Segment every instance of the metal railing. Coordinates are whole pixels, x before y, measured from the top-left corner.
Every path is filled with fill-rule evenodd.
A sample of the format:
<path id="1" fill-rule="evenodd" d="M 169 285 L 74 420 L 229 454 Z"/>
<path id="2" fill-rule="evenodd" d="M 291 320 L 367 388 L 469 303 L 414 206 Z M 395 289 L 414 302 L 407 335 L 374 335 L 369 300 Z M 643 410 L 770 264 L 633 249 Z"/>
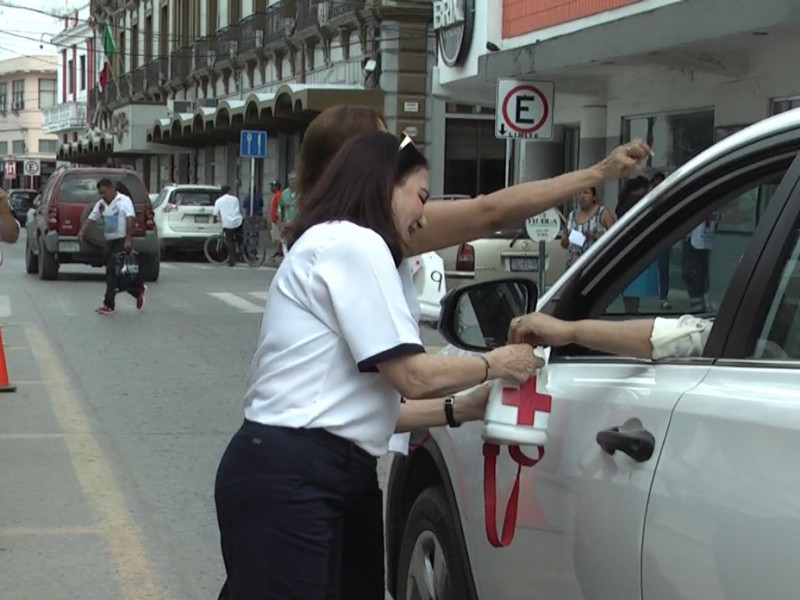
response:
<path id="1" fill-rule="evenodd" d="M 267 19 L 267 13 L 255 13 L 242 20 L 239 25 L 240 31 L 239 40 L 240 42 L 238 50 L 240 54 L 253 51 L 254 50 L 263 47 L 266 35 L 265 30 Z"/>
<path id="2" fill-rule="evenodd" d="M 130 98 L 131 92 L 129 73 L 123 73 L 117 77 L 118 93 L 118 98 L 121 102 Z"/>
<path id="3" fill-rule="evenodd" d="M 349 13 L 365 9 L 366 0 L 329 0 L 329 18 L 332 20 L 343 16 Z"/>
<path id="4" fill-rule="evenodd" d="M 240 34 L 241 30 L 239 25 L 234 24 L 216 31 L 215 56 L 215 62 L 220 62 L 232 60 L 237 57 L 241 50 L 239 49 L 240 41 Z"/>
<path id="5" fill-rule="evenodd" d="M 130 75 L 131 89 L 133 95 L 143 95 L 145 91 L 145 83 L 147 66 L 140 66 L 133 71 Z"/>
<path id="6" fill-rule="evenodd" d="M 115 103 L 119 101 L 118 79 L 110 79 L 107 84 L 105 91 L 105 102 L 108 104 Z"/>
<path id="7" fill-rule="evenodd" d="M 156 89 L 161 87 L 169 76 L 169 58 L 166 56 L 159 56 L 148 61 L 146 68 L 146 89 Z"/>
<path id="8" fill-rule="evenodd" d="M 185 81 L 191 74 L 192 70 L 193 50 L 192 46 L 184 46 L 173 51 L 170 56 L 170 74 L 169 76 L 171 81 Z"/>
<path id="9" fill-rule="evenodd" d="M 299 31 L 319 24 L 318 16 L 319 12 L 319 5 L 325 3 L 318 1 L 310 1 L 308 2 L 299 2 L 297 6 L 296 31 Z"/>
<path id="10" fill-rule="evenodd" d="M 285 7 L 280 3 L 270 7 L 266 15 L 265 34 L 265 43 L 274 42 L 284 39 L 287 35 L 287 18 L 285 15 Z"/>
<path id="11" fill-rule="evenodd" d="M 43 111 L 42 126 L 42 131 L 46 133 L 51 133 L 71 129 L 79 128 L 86 124 L 87 114 L 87 104 L 89 100 L 89 96 L 87 94 L 87 102 L 70 102 L 53 106 Z"/>
<path id="12" fill-rule="evenodd" d="M 93 88 L 88 92 L 87 97 L 87 106 L 89 110 L 93 113 L 97 110 L 100 105 L 101 101 L 103 97 L 103 92 L 98 88 Z"/>
<path id="13" fill-rule="evenodd" d="M 212 34 L 198 39 L 194 44 L 193 56 L 194 58 L 194 71 L 208 70 L 216 61 L 216 35 Z"/>

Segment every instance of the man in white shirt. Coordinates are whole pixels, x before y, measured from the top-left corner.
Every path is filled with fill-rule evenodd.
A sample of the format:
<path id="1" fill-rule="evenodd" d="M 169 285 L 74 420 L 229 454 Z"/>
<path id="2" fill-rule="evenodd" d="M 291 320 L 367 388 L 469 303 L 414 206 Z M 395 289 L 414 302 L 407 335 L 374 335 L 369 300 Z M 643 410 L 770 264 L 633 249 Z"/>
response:
<path id="1" fill-rule="evenodd" d="M 135 214 L 133 202 L 130 197 L 117 191 L 112 181 L 105 178 L 96 183 L 100 197 L 87 219 L 81 226 L 78 236 L 81 241 L 90 222 L 96 222 L 102 219 L 105 227 L 104 232 L 106 243 L 106 292 L 102 305 L 95 310 L 100 314 L 107 315 L 115 313 L 115 298 L 117 290 L 117 261 L 119 253 L 131 251 L 132 245 L 132 235 L 135 228 Z M 138 311 L 144 307 L 147 288 L 143 283 L 135 289 L 124 290 L 136 298 L 136 304 Z"/>
<path id="2" fill-rule="evenodd" d="M 16 219 L 10 204 L 7 193 L 4 189 L 0 188 L 0 240 L 9 243 L 13 243 L 17 241 L 20 230 L 20 225 Z"/>
<path id="3" fill-rule="evenodd" d="M 243 237 L 243 218 L 240 203 L 237 197 L 230 193 L 231 187 L 226 185 L 221 188 L 222 195 L 215 202 L 213 212 L 214 222 L 221 222 L 228 249 L 228 262 L 229 266 L 234 266 L 236 262 L 237 249 L 240 247 Z"/>

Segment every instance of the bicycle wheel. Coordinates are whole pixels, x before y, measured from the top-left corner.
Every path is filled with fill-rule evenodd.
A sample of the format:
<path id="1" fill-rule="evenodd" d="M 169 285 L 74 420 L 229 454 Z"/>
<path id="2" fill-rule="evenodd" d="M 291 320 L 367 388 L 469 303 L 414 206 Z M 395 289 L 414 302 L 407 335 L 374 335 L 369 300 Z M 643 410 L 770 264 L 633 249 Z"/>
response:
<path id="1" fill-rule="evenodd" d="M 228 248 L 225 239 L 222 235 L 216 234 L 207 238 L 204 244 L 204 254 L 209 262 L 216 265 L 224 265 L 228 260 Z"/>
<path id="2" fill-rule="evenodd" d="M 242 254 L 245 261 L 250 267 L 257 267 L 263 265 L 266 260 L 266 249 L 258 245 L 245 245 L 242 249 Z"/>

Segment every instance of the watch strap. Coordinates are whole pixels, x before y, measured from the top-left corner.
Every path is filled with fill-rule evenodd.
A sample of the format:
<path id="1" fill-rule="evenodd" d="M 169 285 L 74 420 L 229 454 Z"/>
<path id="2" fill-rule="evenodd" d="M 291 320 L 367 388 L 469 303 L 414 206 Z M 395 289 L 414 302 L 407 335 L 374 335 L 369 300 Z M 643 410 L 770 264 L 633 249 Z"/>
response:
<path id="1" fill-rule="evenodd" d="M 446 420 L 449 427 L 456 428 L 461 425 L 455 420 L 454 413 L 454 403 L 455 397 L 452 395 L 445 397 L 444 408 Z"/>

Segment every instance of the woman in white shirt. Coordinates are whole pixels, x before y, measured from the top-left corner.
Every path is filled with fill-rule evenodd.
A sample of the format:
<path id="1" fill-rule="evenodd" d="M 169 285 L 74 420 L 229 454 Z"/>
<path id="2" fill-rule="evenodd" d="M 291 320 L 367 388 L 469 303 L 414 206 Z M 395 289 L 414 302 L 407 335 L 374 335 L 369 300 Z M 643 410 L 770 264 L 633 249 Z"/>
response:
<path id="1" fill-rule="evenodd" d="M 376 458 L 385 453 L 397 420 L 401 396 L 410 399 L 444 395 L 497 378 L 524 383 L 538 366 L 529 344 L 506 346 L 481 356 L 447 357 L 426 355 L 419 337 L 419 329 L 404 294 L 399 267 L 412 238 L 426 227 L 423 207 L 428 197 L 427 162 L 411 143 L 402 146 L 388 133 L 373 133 L 348 140 L 313 189 L 305 194 L 289 238 L 290 251 L 273 279 L 245 395 L 245 422 L 224 453 L 217 476 L 215 494 L 228 580 L 226 593 L 234 600 L 274 598 L 306 600 L 352 598 L 348 575 L 343 576 L 343 546 L 358 527 L 380 528 L 380 513 L 363 515 L 363 524 L 346 520 L 345 513 L 377 484 Z M 359 556 L 347 555 L 347 562 L 360 560 Z"/>

